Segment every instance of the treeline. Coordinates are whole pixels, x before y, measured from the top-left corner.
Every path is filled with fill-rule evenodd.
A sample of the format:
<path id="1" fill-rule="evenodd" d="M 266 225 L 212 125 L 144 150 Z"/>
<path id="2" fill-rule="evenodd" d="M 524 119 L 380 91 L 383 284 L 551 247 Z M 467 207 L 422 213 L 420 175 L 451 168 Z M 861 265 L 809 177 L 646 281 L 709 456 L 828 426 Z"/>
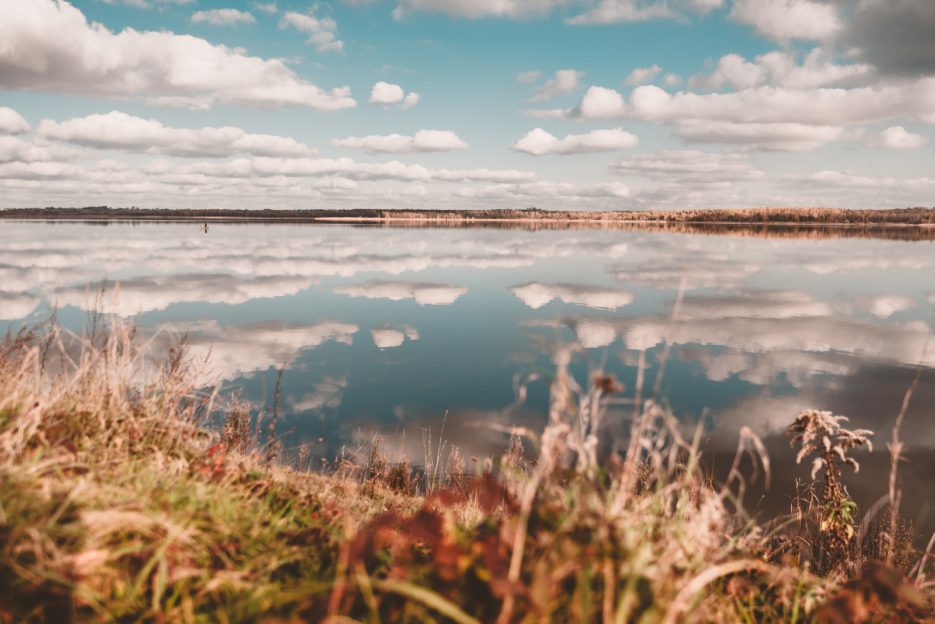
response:
<path id="1" fill-rule="evenodd" d="M 534 208 L 519 209 L 436 210 L 344 209 L 183 209 L 91 206 L 78 208 L 55 207 L 10 209 L 0 210 L 0 218 L 79 219 L 200 220 L 221 219 L 251 221 L 421 221 L 443 222 L 528 221 L 552 222 L 557 221 L 588 222 L 627 222 L 733 224 L 913 225 L 935 224 L 935 208 L 875 209 L 871 210 L 819 208 L 770 208 L 622 211 L 553 211 Z"/>

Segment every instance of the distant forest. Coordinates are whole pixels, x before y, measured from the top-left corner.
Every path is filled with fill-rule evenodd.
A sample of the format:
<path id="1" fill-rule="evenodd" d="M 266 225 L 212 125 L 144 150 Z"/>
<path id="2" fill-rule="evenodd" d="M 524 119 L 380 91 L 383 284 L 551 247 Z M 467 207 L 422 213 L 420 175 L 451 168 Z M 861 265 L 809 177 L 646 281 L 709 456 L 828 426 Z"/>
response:
<path id="1" fill-rule="evenodd" d="M 817 208 L 763 208 L 662 211 L 551 211 L 534 208 L 483 210 L 425 210 L 421 211 L 373 209 L 263 210 L 117 208 L 103 206 L 76 208 L 57 207 L 6 209 L 0 210 L 0 219 L 107 220 L 215 220 L 307 222 L 324 221 L 392 221 L 396 220 L 450 222 L 505 221 L 531 221 L 693 223 L 869 225 L 935 225 L 935 208 L 913 208 L 868 210 Z"/>

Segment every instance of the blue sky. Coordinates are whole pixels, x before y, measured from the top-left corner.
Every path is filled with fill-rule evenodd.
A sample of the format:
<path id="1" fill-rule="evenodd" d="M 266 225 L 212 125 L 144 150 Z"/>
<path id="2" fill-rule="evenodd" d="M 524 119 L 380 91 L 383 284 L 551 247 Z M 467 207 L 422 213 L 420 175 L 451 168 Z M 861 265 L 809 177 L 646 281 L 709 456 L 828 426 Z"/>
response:
<path id="1" fill-rule="evenodd" d="M 928 0 L 335 0 L 331 2 L 208 0 L 0 0 L 0 185 L 2 206 L 98 204 L 193 207 L 539 207 L 557 209 L 658 208 L 785 205 L 864 207 L 931 205 L 935 192 L 935 4 Z"/>

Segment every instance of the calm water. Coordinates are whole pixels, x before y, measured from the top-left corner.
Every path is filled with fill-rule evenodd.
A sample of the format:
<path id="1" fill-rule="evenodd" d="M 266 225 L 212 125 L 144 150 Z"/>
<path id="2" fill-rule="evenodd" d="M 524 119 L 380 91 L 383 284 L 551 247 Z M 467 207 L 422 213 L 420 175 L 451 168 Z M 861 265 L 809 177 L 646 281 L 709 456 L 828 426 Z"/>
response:
<path id="1" fill-rule="evenodd" d="M 186 334 L 195 354 L 211 354 L 215 375 L 253 400 L 271 402 L 278 370 L 282 368 L 281 403 L 288 446 L 310 441 L 318 456 L 333 457 L 344 446 L 356 446 L 381 433 L 390 452 L 422 462 L 424 430 L 429 429 L 461 447 L 465 456 L 483 457 L 503 452 L 505 435 L 488 425 L 540 425 L 545 418 L 546 384 L 533 384 L 525 406 L 511 410 L 516 374 L 548 371 L 555 346 L 577 340 L 585 348 L 578 368 L 603 366 L 633 388 L 638 351 L 645 349 L 654 368 L 668 331 L 674 344 L 662 391 L 686 426 L 703 417 L 710 435 L 705 447 L 716 456 L 734 447 L 740 426 L 749 425 L 767 441 L 778 477 L 767 506 L 783 506 L 794 476 L 806 473 L 792 465 L 783 430 L 803 407 L 826 409 L 850 416 L 853 425 L 877 431 L 877 452 L 859 453 L 864 470 L 849 481 L 851 491 L 866 505 L 885 491 L 886 441 L 905 392 L 921 362 L 925 368 L 904 427 L 910 458 L 904 469 L 908 500 L 923 525 L 935 481 L 935 343 L 924 354 L 923 345 L 933 325 L 935 294 L 935 243 L 856 238 L 806 239 L 594 230 L 402 229 L 376 227 L 246 224 L 212 225 L 206 234 L 199 224 L 102 224 L 0 222 L 0 328 L 44 319 L 55 303 L 65 324 L 80 328 L 95 290 L 105 283 L 104 308 L 135 320 L 145 334 Z M 670 330 L 669 318 L 682 279 L 686 292 L 679 320 Z M 617 417 L 604 434 L 609 447 L 626 425 Z"/>

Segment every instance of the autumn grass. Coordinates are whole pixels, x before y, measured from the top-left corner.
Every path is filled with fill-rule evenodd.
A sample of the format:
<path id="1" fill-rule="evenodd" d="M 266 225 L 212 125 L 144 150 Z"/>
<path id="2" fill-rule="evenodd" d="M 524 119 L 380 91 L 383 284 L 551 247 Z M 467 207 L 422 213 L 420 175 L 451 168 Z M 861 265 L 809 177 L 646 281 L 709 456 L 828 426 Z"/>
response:
<path id="1" fill-rule="evenodd" d="M 769 466 L 756 439 L 745 431 L 734 469 L 723 483 L 707 474 L 699 451 L 701 430 L 688 438 L 662 402 L 653 395 L 626 398 L 616 381 L 598 371 L 581 381 L 570 373 L 573 346 L 556 355 L 548 423 L 542 432 L 516 430 L 503 454 L 478 474 L 465 474 L 459 451 L 440 444 L 428 453 L 431 478 L 419 478 L 412 466 L 388 462 L 378 449 L 344 457 L 324 474 L 291 469 L 262 430 L 273 414 L 201 387 L 204 372 L 178 347 L 164 361 L 152 362 L 146 344 L 130 328 L 110 319 L 82 338 L 53 325 L 7 337 L 0 351 L 0 622 L 134 621 L 209 622 L 506 622 L 859 621 L 856 616 L 914 622 L 930 613 L 931 562 L 920 552 L 904 566 L 875 564 L 861 553 L 848 532 L 835 552 L 847 561 L 819 570 L 805 543 L 820 545 L 822 501 L 795 517 L 761 525 L 744 514 L 741 493 L 748 480 L 765 477 Z M 633 411 L 627 452 L 606 459 L 596 449 L 609 401 L 629 401 Z"/>

